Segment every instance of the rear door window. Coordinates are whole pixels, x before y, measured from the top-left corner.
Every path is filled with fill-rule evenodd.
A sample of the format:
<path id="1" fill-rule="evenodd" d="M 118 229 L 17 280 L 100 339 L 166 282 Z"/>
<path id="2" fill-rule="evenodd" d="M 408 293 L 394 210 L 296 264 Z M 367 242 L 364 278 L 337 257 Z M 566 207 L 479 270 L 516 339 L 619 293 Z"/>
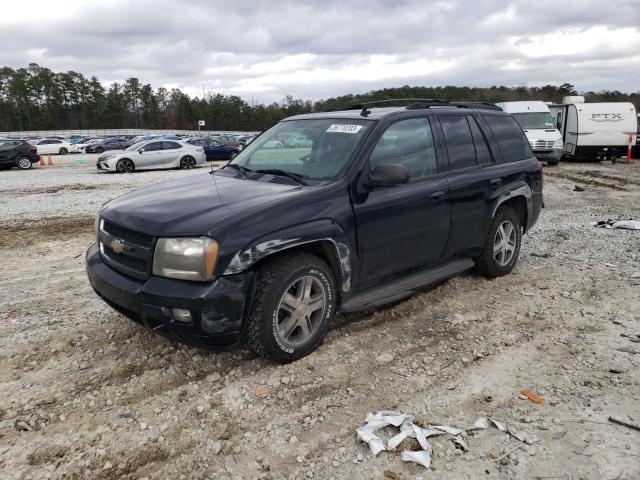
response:
<path id="1" fill-rule="evenodd" d="M 162 148 L 164 150 L 170 150 L 177 149 L 181 148 L 181 145 L 175 142 L 165 141 L 161 143 L 163 144 Z"/>
<path id="2" fill-rule="evenodd" d="M 450 170 L 455 170 L 478 165 L 471 131 L 466 116 L 462 115 L 440 115 L 440 121 L 445 138 L 446 148 L 448 153 Z"/>
<path id="3" fill-rule="evenodd" d="M 492 132 L 497 142 L 505 162 L 513 162 L 525 159 L 531 157 L 532 153 L 528 142 L 524 133 L 518 124 L 511 116 L 501 115 L 485 115 L 484 118 Z"/>
<path id="4" fill-rule="evenodd" d="M 493 158 L 491 154 L 485 138 L 479 126 L 474 118 L 468 115 L 467 119 L 471 130 L 476 153 L 477 159 L 479 164 L 488 164 L 494 162 Z"/>

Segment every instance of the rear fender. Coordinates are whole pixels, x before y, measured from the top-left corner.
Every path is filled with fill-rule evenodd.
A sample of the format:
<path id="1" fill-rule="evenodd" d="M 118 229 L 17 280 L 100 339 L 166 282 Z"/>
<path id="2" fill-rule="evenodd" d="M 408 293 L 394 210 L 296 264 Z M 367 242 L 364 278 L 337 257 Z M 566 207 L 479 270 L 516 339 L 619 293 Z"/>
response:
<path id="1" fill-rule="evenodd" d="M 498 208 L 506 202 L 517 197 L 523 197 L 526 203 L 527 215 L 527 219 L 532 219 L 533 205 L 532 191 L 529 185 L 524 181 L 520 181 L 518 182 L 507 185 L 501 189 L 497 190 L 496 195 L 493 197 L 492 202 L 491 219 L 493 219 Z M 523 225 L 525 232 L 529 229 L 530 225 Z"/>
<path id="2" fill-rule="evenodd" d="M 336 260 L 340 271 L 336 273 L 336 279 L 342 292 L 348 292 L 351 288 L 353 258 L 352 249 L 346 235 L 337 223 L 329 219 L 325 219 L 299 225 L 271 233 L 255 240 L 240 250 L 236 252 L 222 274 L 230 275 L 246 271 L 258 262 L 274 254 L 297 247 L 310 244 L 315 242 L 328 241 L 333 247 Z"/>

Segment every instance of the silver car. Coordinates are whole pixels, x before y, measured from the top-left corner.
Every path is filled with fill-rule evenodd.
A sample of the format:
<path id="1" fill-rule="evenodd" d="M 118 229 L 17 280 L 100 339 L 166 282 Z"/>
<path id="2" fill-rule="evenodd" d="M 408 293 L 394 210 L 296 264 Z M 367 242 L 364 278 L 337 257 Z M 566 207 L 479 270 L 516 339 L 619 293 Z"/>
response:
<path id="1" fill-rule="evenodd" d="M 167 140 L 156 139 L 138 142 L 124 150 L 106 152 L 98 158 L 97 165 L 98 170 L 122 173 L 130 173 L 136 170 L 158 169 L 165 168 L 180 168 L 187 169 L 206 163 L 206 157 L 203 148 L 174 140 Z"/>

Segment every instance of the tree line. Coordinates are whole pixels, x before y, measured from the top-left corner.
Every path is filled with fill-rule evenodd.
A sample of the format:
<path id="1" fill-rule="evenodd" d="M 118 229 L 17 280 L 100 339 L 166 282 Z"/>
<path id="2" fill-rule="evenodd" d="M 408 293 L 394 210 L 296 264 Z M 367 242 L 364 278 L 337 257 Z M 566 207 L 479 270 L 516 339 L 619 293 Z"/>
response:
<path id="1" fill-rule="evenodd" d="M 178 89 L 154 88 L 133 76 L 121 83 L 116 82 L 106 88 L 95 76 L 87 77 L 75 71 L 57 72 L 33 63 L 26 68 L 0 67 L 0 131 L 132 128 L 153 129 L 197 129 L 197 120 L 205 120 L 207 130 L 264 130 L 286 116 L 334 108 L 347 107 L 369 101 L 393 98 L 431 98 L 445 100 L 494 102 L 520 100 L 541 100 L 560 102 L 563 96 L 576 94 L 574 86 L 568 83 L 557 86 L 532 87 L 520 86 L 516 87 L 494 86 L 487 88 L 444 86 L 440 87 L 414 87 L 408 86 L 380 89 L 357 95 L 351 94 L 314 102 L 286 96 L 280 103 L 250 105 L 239 96 L 218 94 L 192 98 Z M 630 101 L 640 108 L 640 92 L 599 91 L 583 93 L 589 102 L 615 101 Z"/>

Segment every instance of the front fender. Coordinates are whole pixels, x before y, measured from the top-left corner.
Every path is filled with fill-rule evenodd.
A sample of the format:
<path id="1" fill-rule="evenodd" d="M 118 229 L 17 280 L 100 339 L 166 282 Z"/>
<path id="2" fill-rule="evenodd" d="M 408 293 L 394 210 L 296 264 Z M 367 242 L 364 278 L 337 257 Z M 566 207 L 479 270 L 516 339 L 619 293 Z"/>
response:
<path id="1" fill-rule="evenodd" d="M 299 246 L 321 241 L 327 241 L 331 243 L 340 269 L 337 281 L 342 291 L 346 292 L 350 290 L 353 270 L 353 250 L 347 236 L 338 223 L 330 219 L 322 219 L 298 225 L 270 233 L 253 241 L 234 254 L 231 260 L 224 270 L 222 275 L 231 275 L 245 271 L 261 260 L 273 254 Z"/>

